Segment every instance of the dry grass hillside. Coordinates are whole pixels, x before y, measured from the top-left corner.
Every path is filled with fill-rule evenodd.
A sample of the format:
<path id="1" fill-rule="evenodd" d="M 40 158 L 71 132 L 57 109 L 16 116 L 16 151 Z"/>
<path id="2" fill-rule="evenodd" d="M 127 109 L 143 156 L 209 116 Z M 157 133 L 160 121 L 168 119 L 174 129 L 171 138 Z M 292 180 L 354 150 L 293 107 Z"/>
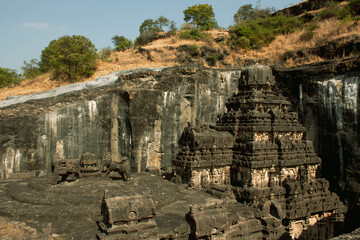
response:
<path id="1" fill-rule="evenodd" d="M 98 60 L 97 70 L 92 77 L 82 80 L 85 81 L 90 81 L 100 76 L 109 74 L 114 71 L 144 67 L 149 67 L 172 66 L 191 63 L 199 63 L 205 66 L 215 68 L 225 68 L 242 66 L 256 62 L 268 64 L 281 64 L 286 67 L 291 67 L 296 65 L 300 65 L 356 55 L 358 56 L 360 52 L 360 22 L 352 20 L 348 21 L 338 20 L 334 18 L 319 21 L 312 37 L 309 41 L 302 38 L 306 30 L 301 30 L 285 35 L 278 35 L 268 46 L 255 50 L 234 49 L 229 46 L 228 41 L 230 37 L 229 31 L 224 29 L 213 30 L 206 32 L 208 36 L 200 40 L 185 40 L 180 38 L 180 33 L 170 36 L 163 34 L 163 37 L 139 48 L 132 48 L 122 52 L 112 52 L 108 58 L 103 60 Z M 52 89 L 69 83 L 64 81 L 52 80 L 50 74 L 43 74 L 34 79 L 23 80 L 19 85 L 0 89 L 0 100 L 6 99 L 9 95 L 24 95 Z"/>

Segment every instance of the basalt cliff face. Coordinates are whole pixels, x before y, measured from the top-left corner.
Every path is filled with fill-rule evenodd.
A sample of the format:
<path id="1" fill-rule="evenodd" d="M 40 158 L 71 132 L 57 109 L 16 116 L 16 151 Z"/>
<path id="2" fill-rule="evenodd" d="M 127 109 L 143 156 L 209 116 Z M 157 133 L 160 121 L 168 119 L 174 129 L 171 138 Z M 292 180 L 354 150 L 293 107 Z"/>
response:
<path id="1" fill-rule="evenodd" d="M 122 157 L 129 157 L 132 172 L 142 172 L 147 169 L 168 171 L 171 166 L 171 160 L 175 157 L 181 132 L 189 121 L 194 124 L 198 121 L 205 124 L 215 122 L 218 114 L 225 112 L 224 102 L 235 92 L 240 70 L 219 71 L 194 67 L 175 67 L 171 68 L 145 69 L 117 72 L 88 83 L 78 83 L 46 92 L 28 96 L 16 97 L 0 102 L 0 160 L 0 178 L 8 178 L 17 173 L 28 171 L 41 171 L 50 172 L 53 159 L 57 157 L 62 158 L 76 158 L 87 152 L 94 153 L 100 162 L 105 154 L 111 152 L 113 161 Z"/>

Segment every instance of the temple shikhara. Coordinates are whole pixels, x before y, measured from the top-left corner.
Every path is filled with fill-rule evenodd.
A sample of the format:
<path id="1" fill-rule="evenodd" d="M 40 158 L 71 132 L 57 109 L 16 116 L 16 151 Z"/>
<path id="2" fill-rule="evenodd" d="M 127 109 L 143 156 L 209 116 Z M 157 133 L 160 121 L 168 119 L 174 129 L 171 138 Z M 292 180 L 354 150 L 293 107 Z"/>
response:
<path id="1" fill-rule="evenodd" d="M 268 239 L 296 239 L 300 236 L 304 239 L 329 239 L 333 234 L 333 223 L 344 221 L 344 213 L 346 209 L 335 193 L 330 192 L 328 181 L 318 176 L 321 160 L 314 151 L 313 143 L 303 137 L 305 129 L 299 121 L 297 113 L 290 111 L 291 105 L 287 99 L 277 92 L 273 91 L 275 81 L 270 68 L 262 65 L 255 65 L 242 71 L 239 81 L 237 93 L 226 102 L 227 113 L 219 116 L 216 125 L 204 126 L 189 126 L 184 129 L 180 141 L 181 150 L 173 162 L 177 180 L 187 184 L 192 188 L 203 187 L 208 188 L 210 193 L 232 191 L 235 195 L 238 202 L 247 204 L 259 211 L 264 225 L 269 227 L 265 231 Z M 194 217 L 193 226 L 200 226 L 201 218 Z M 222 235 L 227 236 L 227 232 L 231 232 L 230 227 L 223 229 Z M 238 237 L 242 236 L 246 239 L 245 235 L 237 234 Z"/>

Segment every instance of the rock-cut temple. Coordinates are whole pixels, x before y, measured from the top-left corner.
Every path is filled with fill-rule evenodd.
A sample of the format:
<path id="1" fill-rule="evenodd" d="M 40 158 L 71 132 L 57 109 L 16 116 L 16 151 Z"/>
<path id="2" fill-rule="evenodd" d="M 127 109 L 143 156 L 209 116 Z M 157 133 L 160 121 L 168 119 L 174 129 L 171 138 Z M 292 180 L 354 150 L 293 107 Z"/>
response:
<path id="1" fill-rule="evenodd" d="M 270 239 L 288 238 L 295 239 L 300 237 L 304 239 L 327 239 L 332 236 L 335 223 L 344 221 L 344 213 L 346 209 L 335 193 L 330 192 L 328 181 L 323 178 L 319 178 L 319 169 L 321 160 L 314 151 L 313 143 L 304 137 L 305 128 L 299 123 L 297 113 L 290 111 L 291 104 L 286 98 L 277 92 L 273 91 L 275 81 L 270 68 L 262 65 L 255 65 L 242 71 L 239 81 L 237 93 L 226 102 L 227 112 L 219 116 L 215 125 L 205 126 L 189 126 L 184 129 L 180 141 L 181 149 L 173 163 L 177 180 L 194 188 L 203 187 L 215 194 L 230 192 L 235 196 L 237 201 L 253 207 L 265 227 L 265 235 Z M 193 220 L 192 232 L 197 237 L 201 237 L 201 221 L 206 221 L 199 212 L 192 209 L 188 218 Z M 242 233 L 234 234 L 231 229 L 231 225 L 236 225 L 236 221 L 223 228 L 219 234 L 229 237 L 239 238 Z M 251 238 L 251 234 L 247 233 L 247 237 Z"/>

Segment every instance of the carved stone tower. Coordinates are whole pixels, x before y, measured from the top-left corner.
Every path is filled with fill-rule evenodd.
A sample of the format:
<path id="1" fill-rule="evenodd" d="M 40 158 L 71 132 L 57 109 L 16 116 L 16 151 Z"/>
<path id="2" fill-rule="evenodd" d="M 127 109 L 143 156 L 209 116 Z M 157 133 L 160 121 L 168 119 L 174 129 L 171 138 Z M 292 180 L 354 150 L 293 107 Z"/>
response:
<path id="1" fill-rule="evenodd" d="M 217 130 L 224 131 L 230 131 L 235 136 L 234 157 L 232 179 L 233 184 L 239 186 L 257 187 L 261 188 L 280 185 L 287 179 L 301 179 L 308 182 L 315 179 L 316 171 L 319 166 L 321 161 L 315 152 L 311 141 L 303 140 L 304 127 L 298 121 L 298 117 L 297 113 L 289 111 L 290 107 L 290 103 L 285 97 L 274 92 L 272 88 L 275 82 L 270 68 L 265 66 L 255 65 L 242 71 L 241 77 L 239 81 L 238 94 L 229 99 L 226 105 L 228 112 L 221 117 L 217 123 Z"/>
<path id="2" fill-rule="evenodd" d="M 273 90 L 275 82 L 271 68 L 261 65 L 254 65 L 242 71 L 239 81 L 237 93 L 226 102 L 227 112 L 218 118 L 217 124 L 210 129 L 201 129 L 201 127 L 189 127 L 185 129 L 180 142 L 182 149 L 173 163 L 174 169 L 183 181 L 195 186 L 203 185 L 201 180 L 204 173 L 222 172 L 222 180 L 229 176 L 229 168 L 232 188 L 238 202 L 246 203 L 261 211 L 258 217 L 264 226 L 264 236 L 268 239 L 279 239 L 280 236 L 295 239 L 301 238 L 308 239 L 329 239 L 333 236 L 334 223 L 344 221 L 344 213 L 346 209 L 336 194 L 330 192 L 328 180 L 318 178 L 317 173 L 321 160 L 314 151 L 312 142 L 303 138 L 305 129 L 298 121 L 298 114 L 290 111 L 291 104 L 285 97 Z M 209 178 L 210 184 L 225 185 L 227 181 L 211 180 L 219 178 Z"/>

